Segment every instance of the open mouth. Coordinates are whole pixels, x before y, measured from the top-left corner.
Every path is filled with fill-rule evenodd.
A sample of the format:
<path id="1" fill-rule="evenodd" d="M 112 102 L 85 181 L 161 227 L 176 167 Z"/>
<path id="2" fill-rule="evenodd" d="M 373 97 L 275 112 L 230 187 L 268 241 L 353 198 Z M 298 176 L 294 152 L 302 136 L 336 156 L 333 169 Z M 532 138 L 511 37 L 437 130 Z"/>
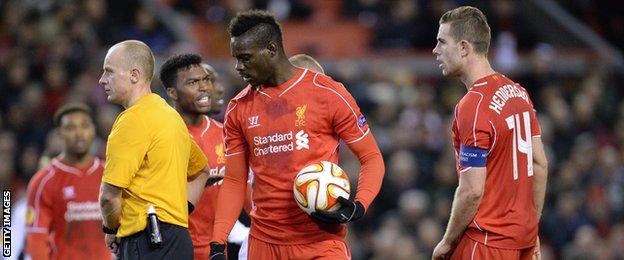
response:
<path id="1" fill-rule="evenodd" d="M 85 141 L 83 140 L 79 140 L 74 142 L 74 146 L 80 148 L 87 148 L 85 147 L 89 144 Z"/>
<path id="2" fill-rule="evenodd" d="M 196 103 L 202 106 L 209 106 L 211 102 L 209 96 L 202 96 L 196 100 Z"/>

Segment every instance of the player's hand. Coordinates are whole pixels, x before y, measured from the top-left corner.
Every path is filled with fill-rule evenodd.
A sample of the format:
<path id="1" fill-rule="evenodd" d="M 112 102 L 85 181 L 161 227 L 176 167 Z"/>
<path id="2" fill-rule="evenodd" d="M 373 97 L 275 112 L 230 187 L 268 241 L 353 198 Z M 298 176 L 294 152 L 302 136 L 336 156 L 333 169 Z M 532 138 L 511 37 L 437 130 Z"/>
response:
<path id="1" fill-rule="evenodd" d="M 224 260 L 226 259 L 225 254 L 225 245 L 223 244 L 211 243 L 210 245 L 210 249 L 209 260 Z"/>
<path id="2" fill-rule="evenodd" d="M 453 246 L 449 243 L 448 243 L 444 240 L 443 240 L 438 243 L 433 252 L 432 256 L 432 260 L 445 259 L 450 259 L 451 256 L 453 251 L 452 250 Z"/>
<path id="3" fill-rule="evenodd" d="M 113 234 L 105 234 L 105 243 L 107 247 L 112 254 L 117 255 L 119 252 L 119 239 Z"/>
<path id="4" fill-rule="evenodd" d="M 206 181 L 205 187 L 211 186 L 222 180 L 224 178 L 224 174 L 216 174 L 214 175 L 208 175 L 208 177 Z"/>
<path id="5" fill-rule="evenodd" d="M 313 218 L 321 222 L 328 224 L 337 224 L 351 222 L 356 220 L 362 217 L 365 213 L 364 206 L 358 201 L 352 201 L 347 199 L 343 197 L 338 197 L 338 200 L 341 205 L 339 209 L 333 212 L 316 211 L 311 214 Z"/>
<path id="6" fill-rule="evenodd" d="M 539 235 L 536 240 L 536 245 L 534 246 L 534 250 L 532 258 L 534 260 L 540 260 L 541 258 L 540 246 L 540 242 Z"/>

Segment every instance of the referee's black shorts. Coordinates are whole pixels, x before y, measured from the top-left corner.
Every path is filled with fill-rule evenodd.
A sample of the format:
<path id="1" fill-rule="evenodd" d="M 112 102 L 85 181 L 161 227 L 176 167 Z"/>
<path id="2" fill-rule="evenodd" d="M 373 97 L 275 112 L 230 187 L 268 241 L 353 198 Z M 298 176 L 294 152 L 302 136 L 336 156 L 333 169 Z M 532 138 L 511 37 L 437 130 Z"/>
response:
<path id="1" fill-rule="evenodd" d="M 193 247 L 191 238 L 187 228 L 163 222 L 160 222 L 160 229 L 163 240 L 162 246 L 159 248 L 151 248 L 147 229 L 129 236 L 121 238 L 120 247 L 118 258 L 122 260 L 157 259 L 193 260 Z"/>

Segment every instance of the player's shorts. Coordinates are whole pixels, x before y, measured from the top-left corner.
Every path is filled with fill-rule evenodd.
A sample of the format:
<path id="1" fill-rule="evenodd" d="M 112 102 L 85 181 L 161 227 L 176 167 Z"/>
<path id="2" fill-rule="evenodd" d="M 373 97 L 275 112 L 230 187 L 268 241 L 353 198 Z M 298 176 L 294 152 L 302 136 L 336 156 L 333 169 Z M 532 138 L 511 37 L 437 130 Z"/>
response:
<path id="1" fill-rule="evenodd" d="M 250 236 L 248 238 L 248 246 L 247 259 L 260 260 L 289 259 L 316 259 L 339 260 L 344 260 L 351 259 L 351 255 L 346 243 L 341 240 L 328 240 L 312 243 L 304 244 L 288 245 L 274 244 L 265 242 Z"/>
<path id="2" fill-rule="evenodd" d="M 470 238 L 465 234 L 464 234 L 454 251 L 451 257 L 452 260 L 459 259 L 465 260 L 499 259 L 512 260 L 516 259 L 525 260 L 531 260 L 533 255 L 534 247 L 522 249 L 505 249 L 490 247 L 475 241 Z"/>

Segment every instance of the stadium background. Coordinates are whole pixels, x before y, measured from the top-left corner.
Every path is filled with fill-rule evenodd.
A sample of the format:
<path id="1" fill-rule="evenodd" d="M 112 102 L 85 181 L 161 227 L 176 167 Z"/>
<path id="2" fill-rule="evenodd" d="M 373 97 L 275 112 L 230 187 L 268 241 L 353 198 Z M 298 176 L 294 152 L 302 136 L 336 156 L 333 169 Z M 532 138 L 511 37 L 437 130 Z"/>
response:
<path id="1" fill-rule="evenodd" d="M 105 52 L 110 45 L 124 39 L 137 39 L 146 42 L 156 54 L 158 65 L 172 53 L 199 52 L 218 70 L 226 91 L 226 101 L 243 87 L 243 83 L 234 72 L 229 50 L 228 22 L 236 11 L 252 8 L 268 8 L 282 21 L 286 54 L 306 53 L 318 59 L 332 77 L 344 83 L 360 105 L 378 141 L 386 162 L 386 177 L 380 194 L 364 219 L 352 224 L 348 238 L 354 259 L 405 259 L 428 258 L 442 234 L 449 215 L 456 179 L 449 127 L 454 105 L 466 90 L 459 81 L 443 79 L 432 54 L 440 14 L 458 5 L 474 5 L 484 10 L 493 30 L 490 56 L 496 69 L 506 74 L 529 90 L 537 107 L 550 166 L 549 184 L 540 234 L 544 259 L 624 259 L 624 106 L 621 84 L 624 74 L 621 51 L 624 46 L 624 4 L 617 1 L 539 1 L 363 0 L 327 1 L 301 0 L 178 0 L 140 1 L 58 0 L 24 1 L 10 0 L 0 2 L 0 186 L 13 190 L 14 205 L 22 198 L 27 182 L 40 166 L 42 156 L 53 156 L 59 152 L 60 144 L 53 131 L 51 115 L 63 101 L 85 101 L 95 109 L 98 136 L 92 151 L 103 158 L 106 138 L 120 107 L 109 105 L 98 82 Z M 355 182 L 359 163 L 353 156 L 344 151 L 341 163 Z M 155 92 L 164 93 L 157 78 L 152 87 Z"/>

